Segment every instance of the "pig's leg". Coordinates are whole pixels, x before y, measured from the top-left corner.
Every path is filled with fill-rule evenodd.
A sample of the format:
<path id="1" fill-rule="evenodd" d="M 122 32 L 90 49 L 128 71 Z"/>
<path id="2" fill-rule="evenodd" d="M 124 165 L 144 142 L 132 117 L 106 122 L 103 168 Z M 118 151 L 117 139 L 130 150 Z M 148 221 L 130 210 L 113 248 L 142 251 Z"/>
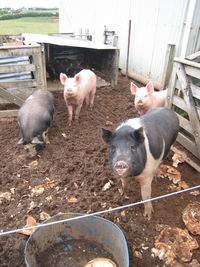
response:
<path id="1" fill-rule="evenodd" d="M 69 127 L 71 125 L 72 119 L 73 109 L 72 105 L 67 105 L 68 115 L 68 121 Z"/>
<path id="2" fill-rule="evenodd" d="M 48 129 L 44 132 L 43 133 L 43 139 L 45 144 L 50 144 L 50 142 L 48 136 Z"/>
<path id="3" fill-rule="evenodd" d="M 89 100 L 90 108 L 92 109 L 94 104 L 95 92 L 97 90 L 93 90 L 90 94 L 89 96 Z"/>
<path id="4" fill-rule="evenodd" d="M 90 102 L 89 95 L 87 95 L 85 99 L 86 105 L 88 107 Z"/>
<path id="5" fill-rule="evenodd" d="M 148 178 L 141 177 L 143 178 L 139 180 L 141 188 L 141 190 L 142 200 L 146 200 L 151 198 L 151 186 L 153 178 L 153 174 L 152 177 L 146 177 Z M 151 202 L 148 202 L 144 203 L 144 216 L 148 218 L 150 221 L 151 217 L 151 213 L 153 212 L 153 208 Z"/>
<path id="6" fill-rule="evenodd" d="M 124 196 L 124 198 L 129 199 L 129 198 L 126 193 L 127 190 L 129 185 L 129 180 L 126 178 L 121 178 L 122 185 L 122 189 L 120 190 L 120 194 Z"/>
<path id="7" fill-rule="evenodd" d="M 75 120 L 78 120 L 79 118 L 80 111 L 82 107 L 82 104 L 84 103 L 79 103 L 81 104 L 77 105 L 75 112 Z"/>

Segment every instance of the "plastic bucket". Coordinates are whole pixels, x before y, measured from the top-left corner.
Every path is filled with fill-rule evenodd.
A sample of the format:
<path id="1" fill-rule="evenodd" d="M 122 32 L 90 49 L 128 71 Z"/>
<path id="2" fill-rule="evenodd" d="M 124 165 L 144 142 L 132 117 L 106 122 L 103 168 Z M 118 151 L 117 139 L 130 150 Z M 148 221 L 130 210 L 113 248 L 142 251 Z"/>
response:
<path id="1" fill-rule="evenodd" d="M 34 231 L 27 241 L 24 252 L 25 256 L 25 260 L 26 266 L 30 267 L 34 267 L 38 266 L 36 254 L 41 252 L 48 248 L 50 243 L 51 245 L 53 241 L 56 244 L 64 239 L 71 238 L 76 240 L 79 239 L 83 239 L 99 243 L 101 245 L 112 255 L 118 267 L 129 267 L 129 259 L 127 243 L 123 233 L 119 227 L 112 222 L 100 217 L 96 216 L 87 217 L 60 223 L 44 227 L 41 227 Z M 48 223 L 61 220 L 79 216 L 84 214 L 72 213 L 64 213 L 62 214 L 58 214 L 46 220 L 44 223 Z"/>

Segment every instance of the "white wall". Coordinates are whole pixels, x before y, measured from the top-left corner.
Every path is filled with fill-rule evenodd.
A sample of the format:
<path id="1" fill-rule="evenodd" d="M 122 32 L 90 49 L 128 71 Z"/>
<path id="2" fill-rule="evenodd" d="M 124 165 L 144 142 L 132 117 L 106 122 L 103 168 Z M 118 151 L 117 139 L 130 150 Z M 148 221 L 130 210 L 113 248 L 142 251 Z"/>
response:
<path id="1" fill-rule="evenodd" d="M 131 35 L 131 48 L 129 70 L 130 71 L 146 77 L 155 81 L 162 82 L 162 78 L 164 67 L 166 53 L 168 44 L 175 44 L 177 47 L 177 55 L 179 52 L 179 45 L 181 41 L 182 28 L 183 26 L 188 0 L 153 0 L 149 1 L 143 0 L 134 0 L 132 4 L 131 20 L 133 25 Z"/>
<path id="2" fill-rule="evenodd" d="M 189 34 L 188 44 L 187 48 L 186 55 L 189 55 L 200 50 L 200 1 L 198 0 L 196 0 L 196 6 L 195 6 L 193 19 L 191 25 L 190 36 Z"/>
<path id="3" fill-rule="evenodd" d="M 78 33 L 80 28 L 85 29 L 89 28 L 94 41 L 99 42 L 103 42 L 103 38 L 104 24 L 110 30 L 114 30 L 119 37 L 118 44 L 120 51 L 119 67 L 122 69 L 126 68 L 128 37 L 128 31 L 129 19 L 132 23 L 131 30 L 129 65 L 129 71 L 138 74 L 161 84 L 162 80 L 166 53 L 168 44 L 176 44 L 176 56 L 180 56 L 182 42 L 182 38 L 184 34 L 186 18 L 189 4 L 191 0 L 103 0 L 60 0 L 60 32 L 71 32 Z M 200 25 L 200 8 L 196 9 L 195 24 L 196 30 Z M 192 41 L 190 41 L 190 52 L 192 49 Z M 200 1 L 197 0 L 198 6 Z M 193 34 L 197 35 L 197 31 Z"/>

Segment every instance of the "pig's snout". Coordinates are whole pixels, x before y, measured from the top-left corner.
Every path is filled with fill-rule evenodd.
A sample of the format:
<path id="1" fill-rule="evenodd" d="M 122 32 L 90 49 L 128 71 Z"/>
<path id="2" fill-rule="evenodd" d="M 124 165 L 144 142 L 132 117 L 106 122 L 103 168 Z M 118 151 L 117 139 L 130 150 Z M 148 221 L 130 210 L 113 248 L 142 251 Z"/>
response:
<path id="1" fill-rule="evenodd" d="M 114 166 L 114 169 L 119 176 L 121 176 L 125 175 L 128 169 L 129 168 L 127 163 L 125 161 L 121 160 L 122 161 L 117 161 Z"/>
<path id="2" fill-rule="evenodd" d="M 143 104 L 143 100 L 141 99 L 140 98 L 137 102 L 138 105 L 142 106 Z"/>
<path id="3" fill-rule="evenodd" d="M 75 97 L 76 95 L 75 90 L 74 92 L 73 88 L 68 88 L 66 89 L 65 90 L 65 96 L 68 98 Z"/>
<path id="4" fill-rule="evenodd" d="M 73 90 L 70 88 L 69 87 L 66 91 L 66 94 L 71 95 L 73 94 Z"/>

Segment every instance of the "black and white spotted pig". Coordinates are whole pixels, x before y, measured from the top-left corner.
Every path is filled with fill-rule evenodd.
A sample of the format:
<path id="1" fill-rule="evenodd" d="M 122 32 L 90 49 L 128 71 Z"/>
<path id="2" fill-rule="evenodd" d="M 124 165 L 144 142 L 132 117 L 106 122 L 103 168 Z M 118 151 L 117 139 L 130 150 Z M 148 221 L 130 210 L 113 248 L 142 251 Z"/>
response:
<path id="1" fill-rule="evenodd" d="M 151 198 L 151 184 L 157 168 L 169 151 L 171 146 L 176 139 L 179 129 L 179 121 L 176 113 L 169 108 L 165 107 L 160 107 L 152 109 L 139 118 L 130 119 L 119 125 L 115 131 L 111 131 L 106 129 L 102 129 L 102 135 L 103 139 L 110 147 L 109 157 L 112 168 L 115 174 L 121 178 L 123 187 L 125 187 L 127 178 L 133 176 L 140 183 L 142 199 L 145 200 Z M 145 210 L 144 215 L 150 219 L 153 208 L 151 202 L 147 202 L 144 204 Z"/>
<path id="2" fill-rule="evenodd" d="M 36 155 L 38 149 L 44 146 L 44 144 L 50 142 L 48 141 L 47 132 L 49 127 L 53 119 L 54 109 L 54 98 L 51 92 L 44 90 L 36 90 L 28 97 L 20 108 L 18 112 L 17 120 L 19 125 L 20 130 L 21 138 L 17 144 L 23 144 L 26 151 L 32 157 Z"/>

